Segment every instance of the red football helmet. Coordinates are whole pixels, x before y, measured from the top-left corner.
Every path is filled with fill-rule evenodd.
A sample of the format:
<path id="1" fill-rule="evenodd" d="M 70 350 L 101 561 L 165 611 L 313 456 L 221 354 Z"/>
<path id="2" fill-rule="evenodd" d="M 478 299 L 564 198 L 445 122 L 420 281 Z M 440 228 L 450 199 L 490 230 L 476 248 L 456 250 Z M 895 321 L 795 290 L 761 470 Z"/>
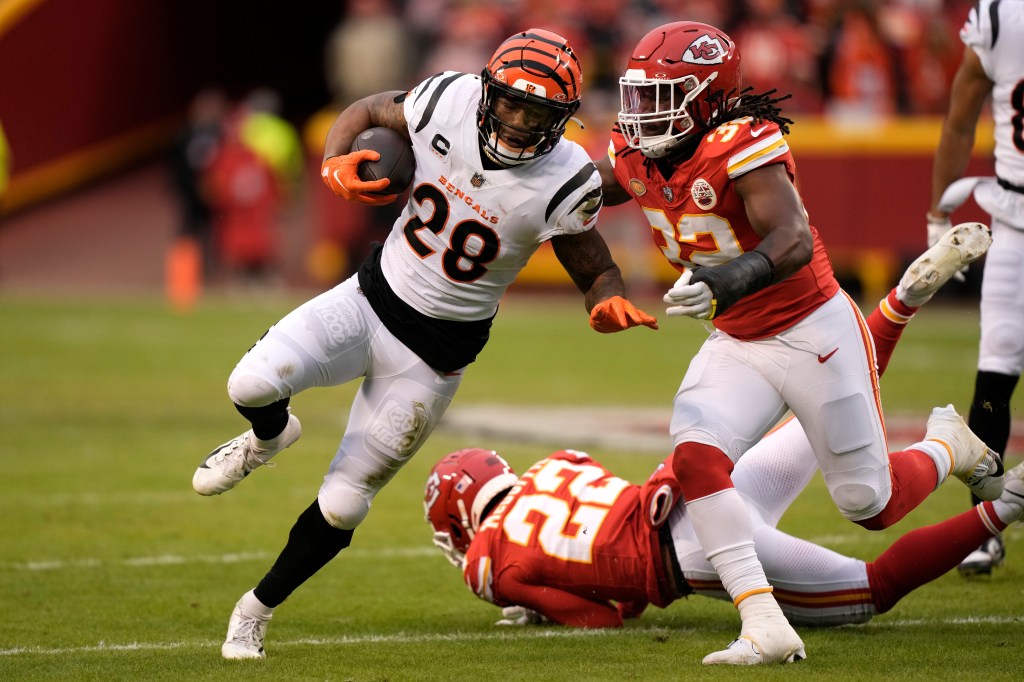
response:
<path id="1" fill-rule="evenodd" d="M 565 38 L 553 32 L 542 29 L 529 29 L 509 37 L 499 46 L 482 72 L 483 89 L 479 110 L 478 125 L 485 151 L 495 161 L 506 166 L 519 165 L 551 151 L 562 135 L 568 122 L 579 107 L 582 84 L 582 71 L 577 57 Z M 523 109 L 524 115 L 520 125 L 511 125 L 502 115 L 504 109 Z M 498 137 L 503 126 L 522 142 L 511 148 Z"/>
<path id="2" fill-rule="evenodd" d="M 725 106 L 727 99 L 737 96 L 741 80 L 739 51 L 730 37 L 715 27 L 697 22 L 684 21 L 662 25 L 643 37 L 633 50 L 624 75 L 619 79 L 621 104 L 618 120 L 627 144 L 649 157 L 662 157 L 695 133 L 703 132 L 719 106 Z"/>
<path id="3" fill-rule="evenodd" d="M 424 493 L 424 508 L 426 521 L 434 528 L 434 542 L 452 563 L 461 567 L 463 557 L 480 524 L 483 511 L 496 496 L 514 486 L 518 479 L 509 464 L 494 451 L 477 448 L 469 448 L 447 454 L 434 466 L 427 480 Z"/>

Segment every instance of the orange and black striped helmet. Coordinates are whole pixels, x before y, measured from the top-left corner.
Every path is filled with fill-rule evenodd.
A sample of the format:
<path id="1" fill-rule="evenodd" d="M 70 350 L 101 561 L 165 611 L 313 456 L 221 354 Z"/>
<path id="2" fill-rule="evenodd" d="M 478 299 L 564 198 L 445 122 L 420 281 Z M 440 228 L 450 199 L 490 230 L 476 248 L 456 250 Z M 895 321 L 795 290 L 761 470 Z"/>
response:
<path id="1" fill-rule="evenodd" d="M 550 152 L 563 134 L 567 123 L 579 107 L 582 84 L 582 73 L 579 61 L 565 38 L 546 29 L 529 29 L 509 37 L 499 46 L 482 72 L 483 89 L 478 122 L 485 149 L 493 159 L 505 165 L 517 165 Z M 501 97 L 506 107 L 526 107 L 532 114 L 512 123 L 500 116 L 496 108 Z M 515 132 L 524 144 L 511 147 L 500 138 L 502 127 Z"/>

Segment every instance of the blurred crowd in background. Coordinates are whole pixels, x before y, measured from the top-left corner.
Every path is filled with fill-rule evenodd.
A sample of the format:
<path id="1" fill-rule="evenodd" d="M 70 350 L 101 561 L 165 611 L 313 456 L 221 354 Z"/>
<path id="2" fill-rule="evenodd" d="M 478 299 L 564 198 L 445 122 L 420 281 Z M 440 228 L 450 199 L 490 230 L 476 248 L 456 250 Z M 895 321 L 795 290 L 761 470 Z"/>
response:
<path id="1" fill-rule="evenodd" d="M 963 50 L 957 34 L 972 3 L 968 0 L 439 0 L 350 0 L 324 46 L 323 75 L 331 102 L 308 121 L 287 122 L 273 91 L 257 90 L 235 103 L 214 87 L 198 94 L 175 154 L 176 177 L 183 208 L 182 234 L 201 248 L 205 274 L 256 279 L 272 278 L 280 252 L 277 226 L 290 201 L 300 195 L 303 176 L 317 180 L 324 135 L 340 110 L 362 97 L 385 90 L 403 90 L 442 70 L 478 73 L 502 39 L 526 27 L 544 27 L 566 36 L 579 54 L 584 70 L 583 105 L 578 116 L 588 127 L 566 132 L 594 155 L 601 153 L 619 105 L 617 80 L 632 47 L 651 27 L 683 19 L 707 22 L 729 32 L 743 53 L 744 82 L 758 92 L 772 90 L 793 96 L 783 104 L 787 116 L 821 116 L 840 124 L 854 121 L 858 126 L 896 116 L 942 116 L 952 78 Z M 372 240 L 385 237 L 399 208 L 380 210 L 341 201 L 328 192 L 308 192 L 313 234 L 305 268 L 320 285 L 339 281 L 353 272 Z"/>
<path id="2" fill-rule="evenodd" d="M 495 47 L 508 34 L 533 26 L 542 26 L 565 35 L 581 57 L 585 78 L 585 96 L 594 99 L 617 98 L 617 78 L 633 45 L 648 31 L 659 24 L 686 19 L 708 23 L 725 30 L 738 44 L 744 57 L 744 80 L 756 90 L 776 89 L 794 96 L 788 107 L 795 112 L 846 115 L 936 114 L 943 111 L 949 83 L 963 48 L 956 35 L 972 3 L 968 0 L 558 0 L 353 0 L 327 47 L 328 77 L 332 92 L 342 102 L 379 90 L 383 83 L 413 82 L 444 69 L 478 72 Z"/>

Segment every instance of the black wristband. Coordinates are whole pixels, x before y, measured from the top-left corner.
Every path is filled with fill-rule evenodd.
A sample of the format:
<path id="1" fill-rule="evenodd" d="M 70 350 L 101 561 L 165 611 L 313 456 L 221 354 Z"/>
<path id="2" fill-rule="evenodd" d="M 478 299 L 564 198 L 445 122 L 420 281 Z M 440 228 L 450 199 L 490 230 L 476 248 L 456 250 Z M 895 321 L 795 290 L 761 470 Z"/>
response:
<path id="1" fill-rule="evenodd" d="M 742 298 L 765 288 L 772 283 L 774 276 L 774 265 L 769 257 L 761 251 L 755 250 L 744 253 L 725 264 L 709 267 L 705 266 L 694 268 L 690 283 L 705 282 L 711 291 L 713 297 L 711 314 L 708 319 L 712 319 L 722 313 Z"/>

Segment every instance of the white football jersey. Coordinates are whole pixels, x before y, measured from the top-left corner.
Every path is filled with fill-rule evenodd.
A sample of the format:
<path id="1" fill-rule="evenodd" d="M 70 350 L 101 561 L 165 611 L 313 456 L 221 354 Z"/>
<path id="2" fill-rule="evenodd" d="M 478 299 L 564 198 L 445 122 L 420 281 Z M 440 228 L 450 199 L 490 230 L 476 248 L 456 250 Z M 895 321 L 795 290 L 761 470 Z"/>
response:
<path id="1" fill-rule="evenodd" d="M 981 0 L 972 8 L 960 34 L 961 40 L 977 54 L 988 77 L 994 84 L 992 95 L 992 112 L 994 120 L 995 154 L 995 172 L 997 177 L 1024 188 L 1024 0 Z"/>
<path id="2" fill-rule="evenodd" d="M 475 321 L 493 317 L 500 298 L 539 246 L 553 236 L 579 233 L 595 227 L 601 203 L 600 176 L 585 150 L 579 145 L 562 138 L 551 152 L 523 165 L 507 169 L 485 170 L 481 157 L 477 120 L 482 88 L 479 76 L 448 71 L 421 82 L 405 99 L 404 110 L 417 164 L 408 202 L 384 244 L 380 268 L 394 293 L 418 312 L 442 320 Z"/>

